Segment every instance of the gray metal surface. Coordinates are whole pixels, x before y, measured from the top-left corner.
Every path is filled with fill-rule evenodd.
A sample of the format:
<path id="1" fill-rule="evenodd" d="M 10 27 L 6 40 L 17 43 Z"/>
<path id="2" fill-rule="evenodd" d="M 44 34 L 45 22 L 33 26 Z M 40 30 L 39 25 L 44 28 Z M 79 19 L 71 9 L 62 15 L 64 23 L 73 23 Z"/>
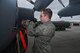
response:
<path id="1" fill-rule="evenodd" d="M 69 4 L 64 8 L 59 11 L 58 14 L 60 17 L 65 17 L 69 16 L 80 15 L 80 0 L 69 0 Z"/>
<path id="2" fill-rule="evenodd" d="M 34 9 L 38 11 L 40 11 L 42 9 L 47 7 L 53 0 L 36 0 L 36 2 L 34 4 Z"/>
<path id="3" fill-rule="evenodd" d="M 17 12 L 16 14 L 17 10 L 16 12 L 17 8 L 16 5 L 17 7 L 16 2 L 16 0 L 0 0 L 0 51 L 4 49 L 14 40 L 15 36 L 15 32 L 12 32 L 12 29 L 15 25 L 15 23 L 17 16 L 16 17 Z"/>

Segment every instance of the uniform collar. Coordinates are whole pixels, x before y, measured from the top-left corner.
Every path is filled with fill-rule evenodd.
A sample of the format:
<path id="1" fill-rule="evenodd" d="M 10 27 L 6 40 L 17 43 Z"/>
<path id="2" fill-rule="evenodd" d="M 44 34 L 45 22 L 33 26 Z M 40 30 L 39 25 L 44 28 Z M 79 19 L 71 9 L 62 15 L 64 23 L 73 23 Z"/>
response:
<path id="1" fill-rule="evenodd" d="M 49 21 L 42 23 L 44 24 L 48 24 L 52 21 L 49 20 Z"/>

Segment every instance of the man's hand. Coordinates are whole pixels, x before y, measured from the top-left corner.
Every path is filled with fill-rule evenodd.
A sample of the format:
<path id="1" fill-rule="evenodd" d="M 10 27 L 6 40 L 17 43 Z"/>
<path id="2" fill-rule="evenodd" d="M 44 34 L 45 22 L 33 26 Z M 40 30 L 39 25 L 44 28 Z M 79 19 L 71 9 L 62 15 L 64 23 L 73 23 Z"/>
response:
<path id="1" fill-rule="evenodd" d="M 33 27 L 35 27 L 35 23 L 32 21 L 28 24 L 31 25 Z"/>
<path id="2" fill-rule="evenodd" d="M 30 20 L 22 20 L 21 24 L 24 28 L 28 27 Z"/>

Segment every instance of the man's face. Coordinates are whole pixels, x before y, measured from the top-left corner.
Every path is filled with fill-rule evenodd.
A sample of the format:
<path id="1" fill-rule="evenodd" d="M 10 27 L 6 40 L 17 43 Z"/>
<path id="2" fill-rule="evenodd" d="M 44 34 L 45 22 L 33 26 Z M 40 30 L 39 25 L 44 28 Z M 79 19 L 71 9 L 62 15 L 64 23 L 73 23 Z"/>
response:
<path id="1" fill-rule="evenodd" d="M 48 16 L 43 13 L 43 10 L 40 15 L 40 18 L 41 22 L 46 22 L 46 21 L 48 18 Z"/>

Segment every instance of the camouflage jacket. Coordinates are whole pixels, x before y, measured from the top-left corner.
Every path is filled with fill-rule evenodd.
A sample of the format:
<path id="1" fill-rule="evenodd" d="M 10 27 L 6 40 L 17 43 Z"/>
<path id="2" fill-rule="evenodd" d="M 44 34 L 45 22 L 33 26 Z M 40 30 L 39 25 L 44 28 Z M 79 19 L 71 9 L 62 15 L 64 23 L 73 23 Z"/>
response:
<path id="1" fill-rule="evenodd" d="M 53 23 L 51 23 L 51 21 L 38 25 L 35 29 L 34 26 L 33 28 L 34 24 L 30 24 L 28 27 L 28 29 L 27 34 L 31 36 L 35 36 L 33 48 L 33 52 L 36 53 L 51 53 L 51 40 L 55 33 L 55 25 L 54 27 Z"/>

